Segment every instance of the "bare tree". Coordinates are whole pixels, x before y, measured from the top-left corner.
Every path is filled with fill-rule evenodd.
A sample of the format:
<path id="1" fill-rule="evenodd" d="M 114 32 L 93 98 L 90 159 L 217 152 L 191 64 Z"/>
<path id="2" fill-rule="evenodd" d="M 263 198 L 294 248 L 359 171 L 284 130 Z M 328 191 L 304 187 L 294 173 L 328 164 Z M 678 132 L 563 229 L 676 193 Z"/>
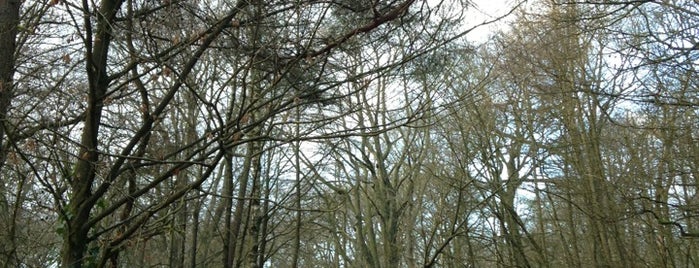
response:
<path id="1" fill-rule="evenodd" d="M 294 210 L 300 217 L 295 226 L 304 226 L 301 193 L 306 177 L 297 179 L 296 210 L 291 209 L 285 184 L 273 185 L 269 163 L 279 158 L 266 153 L 292 142 L 377 134 L 413 121 L 414 117 L 388 117 L 370 124 L 343 127 L 332 123 L 345 116 L 366 113 L 352 107 L 343 107 L 347 98 L 366 95 L 367 86 L 345 87 L 367 77 L 378 77 L 464 35 L 441 26 L 448 18 L 431 16 L 449 3 L 430 3 L 423 1 L 382 1 L 355 3 L 340 1 L 267 2 L 253 1 L 191 3 L 187 1 L 166 1 L 107 0 L 96 2 L 53 1 L 49 3 L 25 2 L 25 39 L 17 39 L 20 11 L 19 2 L 2 1 L 2 71 L 2 131 L 0 137 L 2 160 L 2 174 L 24 174 L 21 185 L 6 188 L 3 180 L 3 212 L 10 212 L 9 192 L 32 197 L 30 205 L 45 208 L 48 223 L 62 239 L 59 264 L 65 267 L 137 265 L 168 263 L 172 266 L 196 266 L 215 256 L 227 266 L 262 266 L 270 255 L 289 244 L 270 241 L 282 222 L 268 221 Z M 383 224 L 387 228 L 385 266 L 398 260 L 399 227 L 402 199 L 387 208 Z M 344 60 L 370 46 L 387 50 L 398 40 L 408 48 L 392 58 L 383 58 L 381 49 L 349 63 Z M 6 266 L 19 264 L 11 242 Z M 148 251 L 167 244 L 167 254 Z M 217 251 L 214 242 L 203 244 L 204 239 L 214 240 L 225 249 Z M 18 198 L 14 208 L 25 209 Z M 418 105 L 419 101 L 402 103 L 406 106 Z M 393 182 L 381 191 L 391 192 Z M 371 101 L 388 102 L 386 96 Z M 293 121 L 293 110 L 301 115 Z M 202 226 L 213 229 L 200 232 Z M 21 61 L 12 62 L 16 54 Z"/>

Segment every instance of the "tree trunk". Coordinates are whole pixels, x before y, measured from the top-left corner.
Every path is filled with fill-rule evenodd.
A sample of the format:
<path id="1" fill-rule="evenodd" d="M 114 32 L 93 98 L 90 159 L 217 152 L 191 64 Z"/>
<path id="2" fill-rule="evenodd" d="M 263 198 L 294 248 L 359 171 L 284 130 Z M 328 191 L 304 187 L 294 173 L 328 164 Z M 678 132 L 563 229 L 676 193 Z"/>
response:
<path id="1" fill-rule="evenodd" d="M 88 50 L 86 57 L 86 69 L 88 76 L 89 86 L 87 99 L 88 103 L 77 161 L 72 175 L 67 178 L 71 185 L 70 201 L 62 216 L 65 222 L 64 239 L 62 250 L 62 266 L 67 267 L 80 268 L 89 256 L 85 256 L 88 243 L 88 233 L 91 226 L 86 225 L 89 219 L 90 213 L 96 201 L 92 196 L 92 188 L 96 175 L 95 165 L 99 161 L 98 146 L 99 130 L 103 107 L 103 99 L 109 85 L 109 79 L 107 73 L 107 56 L 112 35 L 110 28 L 113 22 L 117 11 L 122 4 L 122 0 L 103 0 L 100 5 L 97 20 L 97 27 L 93 42 L 89 14 L 85 14 L 87 37 L 84 44 Z M 86 5 L 85 9 L 90 9 Z"/>
<path id="2" fill-rule="evenodd" d="M 260 241 L 263 240 L 259 237 L 263 214 L 261 207 L 261 193 L 260 186 L 262 182 L 261 177 L 262 173 L 261 158 L 264 145 L 262 141 L 255 141 L 255 154 L 252 165 L 252 186 L 249 199 L 250 199 L 248 210 L 248 218 L 247 229 L 248 239 L 250 246 L 249 251 L 246 257 L 247 261 L 247 265 L 245 267 L 257 268 L 263 266 L 257 266 L 258 255 L 260 252 Z"/>
<path id="3" fill-rule="evenodd" d="M 294 246 L 292 256 L 292 268 L 297 268 L 299 264 L 299 259 L 301 244 L 301 228 L 302 222 L 301 199 L 301 178 L 300 155 L 300 141 L 296 141 L 294 145 L 295 176 L 296 182 L 295 188 L 296 192 L 296 200 L 295 204 L 296 210 L 296 224 L 294 232 Z M 296 120 L 297 122 L 295 127 L 296 135 L 299 135 L 300 131 L 300 107 L 296 107 Z"/>
<path id="4" fill-rule="evenodd" d="M 174 210 L 176 211 L 171 225 L 170 240 L 170 255 L 169 259 L 170 267 L 177 268 L 181 268 L 185 266 L 185 251 L 187 227 L 187 210 L 188 208 L 185 197 L 172 205 Z M 178 180 L 187 180 L 182 176 L 178 176 Z M 182 184 L 186 182 L 178 182 L 177 185 Z"/>
<path id="5" fill-rule="evenodd" d="M 238 177 L 239 187 L 238 194 L 239 200 L 237 200 L 236 205 L 233 212 L 232 202 L 233 196 L 228 197 L 230 204 L 226 212 L 226 216 L 231 218 L 226 218 L 226 229 L 227 233 L 224 239 L 224 267 L 228 268 L 235 267 L 238 262 L 236 258 L 236 253 L 239 251 L 238 246 L 242 247 L 244 243 L 239 243 L 239 237 L 244 215 L 245 207 L 245 198 L 247 195 L 250 178 L 251 168 L 256 151 L 255 150 L 254 142 L 249 142 L 247 148 L 247 154 L 243 164 L 243 168 Z M 232 160 L 228 160 L 228 171 L 225 179 L 229 181 L 224 183 L 230 183 L 226 192 L 229 193 L 228 191 L 233 192 L 232 185 L 232 181 L 234 178 L 232 170 L 233 169 Z M 239 258 L 243 256 L 238 256 Z"/>
<path id="6" fill-rule="evenodd" d="M 17 0 L 0 0 L 0 168 L 4 165 L 6 157 L 8 143 L 5 139 L 6 126 L 7 115 L 13 94 L 13 78 L 15 65 L 16 37 L 18 33 L 17 27 L 19 23 L 19 13 L 21 1 Z"/>
<path id="7" fill-rule="evenodd" d="M 16 37 L 18 33 L 19 13 L 21 1 L 17 0 L 0 0 L 0 171 L 5 163 L 10 140 L 5 138 L 6 128 L 10 125 L 6 123 L 10 105 L 13 94 L 13 78 L 15 66 Z M 12 215 L 6 226 L 10 227 L 8 231 L 2 230 L 2 236 L 8 237 L 8 239 L 0 242 L 5 244 L 0 249 L 4 254 L 2 263 L 3 267 L 14 267 L 19 265 L 16 254 L 16 217 L 19 212 L 11 207 L 19 208 L 20 200 L 16 198 L 14 206 L 10 205 L 9 191 L 5 188 L 6 182 L 0 180 L 0 213 L 3 215 Z M 22 187 L 17 188 L 18 197 L 21 195 Z"/>
<path id="8" fill-rule="evenodd" d="M 193 212 L 192 216 L 193 220 L 192 225 L 192 236 L 191 240 L 189 266 L 191 268 L 197 268 L 197 262 L 198 240 L 199 232 L 200 218 L 200 214 L 202 206 L 203 200 L 199 199 L 197 203 Z"/>
<path id="9" fill-rule="evenodd" d="M 233 197 L 234 193 L 233 172 L 233 163 L 232 156 L 226 155 L 224 164 L 226 167 L 224 175 L 223 192 L 223 200 L 225 213 L 224 214 L 224 229 L 222 251 L 223 249 L 223 268 L 232 268 L 232 258 L 231 249 L 235 247 L 233 237 Z M 242 183 L 240 188 L 243 188 Z"/>

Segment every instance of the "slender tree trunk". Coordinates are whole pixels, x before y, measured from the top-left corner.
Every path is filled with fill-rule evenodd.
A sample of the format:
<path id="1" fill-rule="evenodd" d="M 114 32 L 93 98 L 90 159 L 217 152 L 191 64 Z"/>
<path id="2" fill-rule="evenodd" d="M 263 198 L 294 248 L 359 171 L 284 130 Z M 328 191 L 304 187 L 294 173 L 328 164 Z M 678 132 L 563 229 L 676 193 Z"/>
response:
<path id="1" fill-rule="evenodd" d="M 301 179 L 300 156 L 300 141 L 296 141 L 294 145 L 294 151 L 296 178 L 296 186 L 295 184 L 296 192 L 296 224 L 294 234 L 294 247 L 292 257 L 292 267 L 297 268 L 299 264 L 299 259 L 301 243 L 301 226 L 302 222 L 301 201 Z M 298 122 L 300 122 L 300 108 L 296 106 L 296 120 L 297 122 L 295 130 L 296 130 L 296 135 L 298 135 L 300 131 L 300 126 Z"/>
<path id="2" fill-rule="evenodd" d="M 231 212 L 232 206 L 229 206 L 226 211 L 227 221 L 226 229 L 228 233 L 224 238 L 228 241 L 224 241 L 224 267 L 228 268 L 233 267 L 238 263 L 240 263 L 236 258 L 236 253 L 239 252 L 238 246 L 242 247 L 244 243 L 239 243 L 239 237 L 244 215 L 246 200 L 243 198 L 249 195 L 247 195 L 250 178 L 251 168 L 256 152 L 254 142 L 249 142 L 247 148 L 247 154 L 244 161 L 242 170 L 238 177 L 239 187 L 237 196 L 241 198 L 237 200 L 233 215 L 231 217 Z M 229 165 L 226 177 L 227 183 L 231 184 L 227 187 L 232 194 L 232 182 L 234 178 L 232 170 L 233 169 L 232 158 L 228 162 Z M 227 198 L 230 198 L 231 205 L 232 205 L 232 195 Z"/>
<path id="3" fill-rule="evenodd" d="M 88 76 L 89 86 L 87 100 L 87 108 L 77 161 L 71 176 L 67 178 L 70 183 L 69 203 L 62 216 L 65 222 L 64 239 L 62 250 L 62 266 L 67 267 L 78 268 L 82 267 L 85 261 L 91 261 L 91 256 L 84 256 L 89 245 L 88 234 L 91 226 L 84 225 L 89 221 L 90 213 L 96 201 L 92 196 L 92 188 L 96 175 L 96 164 L 99 160 L 98 145 L 99 130 L 103 107 L 103 102 L 109 83 L 107 72 L 107 57 L 112 35 L 111 28 L 117 11 L 122 4 L 122 0 L 103 0 L 100 4 L 97 20 L 97 27 L 94 37 L 92 33 L 91 18 L 90 14 L 85 14 L 85 26 L 87 30 L 85 44 L 87 49 L 86 62 L 86 69 Z M 85 6 L 85 10 L 90 10 L 90 6 Z"/>
<path id="4" fill-rule="evenodd" d="M 187 195 L 185 195 L 173 205 L 176 211 L 174 215 L 170 249 L 170 267 L 175 267 L 180 268 L 185 267 L 185 262 L 188 228 L 189 206 L 187 202 Z M 174 143 L 190 144 L 196 142 L 198 135 L 196 131 L 198 121 L 197 117 L 198 108 L 197 99 L 191 94 L 183 95 L 183 100 L 186 107 L 184 111 L 175 113 L 174 117 L 183 119 L 178 122 L 174 122 L 175 127 L 182 130 L 176 133 Z M 189 172 L 180 172 L 176 176 L 175 189 L 182 189 L 186 187 L 190 184 Z M 189 148 L 182 153 L 188 154 L 195 153 Z"/>
<path id="5" fill-rule="evenodd" d="M 190 250 L 189 268 L 197 268 L 197 262 L 198 240 L 199 236 L 200 214 L 202 206 L 203 199 L 199 199 L 196 205 L 192 215 L 192 236 Z"/>
<path id="6" fill-rule="evenodd" d="M 17 182 L 17 189 L 15 190 L 14 201 L 10 214 L 11 215 L 8 223 L 9 227 L 7 244 L 3 248 L 4 261 L 3 267 L 16 267 L 20 266 L 20 261 L 17 255 L 17 241 L 16 237 L 17 233 L 18 221 L 23 211 L 23 204 L 26 197 L 27 189 L 27 177 L 22 175 Z M 6 204 L 1 204 L 3 210 L 7 209 Z"/>
<path id="7" fill-rule="evenodd" d="M 248 249 L 241 246 L 241 250 L 249 250 L 246 257 L 247 263 L 245 267 L 257 268 L 256 263 L 259 252 L 260 238 L 260 228 L 262 215 L 260 197 L 261 199 L 261 193 L 260 186 L 262 182 L 261 178 L 262 170 L 261 161 L 264 144 L 262 141 L 254 141 L 254 154 L 252 162 L 252 169 L 251 176 L 252 186 L 249 197 L 249 204 L 247 210 L 246 225 L 245 223 L 247 237 L 245 245 L 249 245 Z M 240 255 L 241 261 L 243 257 L 242 252 Z M 252 131 L 258 134 L 260 132 Z"/>
<path id="8" fill-rule="evenodd" d="M 518 221 L 520 220 L 516 212 L 514 205 L 515 192 L 516 188 L 513 187 L 505 186 L 511 189 L 503 190 L 501 205 L 503 210 L 502 213 L 502 217 L 504 221 L 505 234 L 511 251 L 513 263 L 512 264 L 516 267 L 531 267 L 529 260 L 526 255 Z M 511 184 L 515 182 L 507 182 Z"/>
<path id="9" fill-rule="evenodd" d="M 262 203 L 261 213 L 258 217 L 259 221 L 259 232 L 258 239 L 259 243 L 257 251 L 257 262 L 256 267 L 264 267 L 264 265 L 266 258 L 267 235 L 269 218 L 268 214 L 269 212 L 270 202 L 268 201 L 270 197 L 270 181 L 268 178 L 265 182 L 265 189 L 264 200 Z"/>
<path id="10" fill-rule="evenodd" d="M 176 210 L 171 226 L 170 239 L 170 255 L 169 259 L 170 267 L 175 268 L 182 268 L 185 264 L 185 251 L 187 227 L 187 205 L 185 201 L 185 196 L 182 199 L 172 205 L 174 210 Z M 179 176 L 178 180 L 183 180 L 183 176 Z M 177 185 L 184 185 L 183 182 L 178 182 Z"/>
<path id="11" fill-rule="evenodd" d="M 226 155 L 224 164 L 226 167 L 224 174 L 223 193 L 224 213 L 224 229 L 222 250 L 223 252 L 223 267 L 228 268 L 232 268 L 232 259 L 231 248 L 235 248 L 233 237 L 233 219 L 232 215 L 233 211 L 233 197 L 234 193 L 233 172 L 233 161 L 232 156 Z"/>
<path id="12" fill-rule="evenodd" d="M 534 185 L 534 195 L 535 215 L 537 226 L 538 234 L 538 245 L 547 245 L 547 236 L 548 229 L 546 226 L 547 219 L 544 215 L 544 202 L 542 197 L 542 193 L 537 181 Z M 540 253 L 542 257 L 541 264 L 542 267 L 551 267 L 548 258 L 548 247 L 544 247 Z M 569 247 L 561 249 L 566 253 L 565 256 L 570 257 Z M 538 178 L 541 176 L 536 172 L 534 172 L 534 178 Z"/>
<path id="13" fill-rule="evenodd" d="M 531 267 L 530 261 L 525 253 L 520 222 L 522 222 L 516 210 L 514 202 L 517 190 L 521 184 L 519 177 L 518 171 L 515 161 L 521 147 L 521 144 L 511 145 L 511 147 L 508 158 L 509 157 L 505 163 L 508 174 L 508 179 L 500 193 L 501 199 L 501 204 L 503 211 L 503 216 L 506 228 L 506 232 L 512 252 L 515 266 L 518 267 Z M 498 177 L 499 185 L 503 184 Z"/>

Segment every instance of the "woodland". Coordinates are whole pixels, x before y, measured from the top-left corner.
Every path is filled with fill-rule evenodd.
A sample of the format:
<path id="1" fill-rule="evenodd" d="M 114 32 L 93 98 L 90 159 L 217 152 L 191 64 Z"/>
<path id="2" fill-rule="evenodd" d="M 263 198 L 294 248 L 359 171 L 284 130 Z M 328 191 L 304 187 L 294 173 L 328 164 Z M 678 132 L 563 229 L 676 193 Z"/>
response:
<path id="1" fill-rule="evenodd" d="M 699 3 L 695 0 L 546 0 L 512 1 L 498 14 L 475 16 L 481 7 L 467 0 L 0 0 L 0 267 L 410 267 L 699 267 Z M 474 38 L 474 31 L 492 28 L 488 38 Z"/>

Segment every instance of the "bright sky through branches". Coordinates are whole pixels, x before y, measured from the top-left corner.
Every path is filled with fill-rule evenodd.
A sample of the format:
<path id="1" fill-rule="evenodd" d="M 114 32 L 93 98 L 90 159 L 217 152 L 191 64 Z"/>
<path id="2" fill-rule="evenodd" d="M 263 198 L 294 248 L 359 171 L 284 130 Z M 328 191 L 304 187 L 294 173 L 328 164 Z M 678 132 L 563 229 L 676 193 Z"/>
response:
<path id="1" fill-rule="evenodd" d="M 512 0 L 474 0 L 472 5 L 475 5 L 468 10 L 469 15 L 468 18 L 471 21 L 465 22 L 465 25 L 470 26 L 482 23 L 482 22 L 494 20 L 508 13 L 513 9 L 517 2 Z M 507 17 L 502 20 L 488 25 L 478 27 L 467 35 L 469 40 L 480 42 L 486 41 L 493 32 L 502 27 L 503 22 L 509 21 L 510 17 Z"/>

